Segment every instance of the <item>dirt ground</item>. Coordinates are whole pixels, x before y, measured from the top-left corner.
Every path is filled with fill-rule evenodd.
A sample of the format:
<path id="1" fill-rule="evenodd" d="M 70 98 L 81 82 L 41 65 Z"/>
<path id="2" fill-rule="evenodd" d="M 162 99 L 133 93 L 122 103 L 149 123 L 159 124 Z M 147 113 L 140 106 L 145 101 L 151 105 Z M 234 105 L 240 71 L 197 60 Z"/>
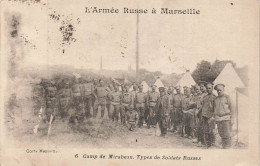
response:
<path id="1" fill-rule="evenodd" d="M 129 131 L 127 127 L 119 123 L 121 122 L 116 123 L 108 120 L 108 116 L 106 111 L 104 119 L 100 119 L 100 110 L 97 118 L 93 118 L 85 119 L 84 122 L 78 125 L 69 125 L 68 119 L 61 119 L 57 117 L 53 123 L 51 129 L 51 133 L 49 137 L 47 135 L 48 128 L 48 124 L 42 122 L 36 134 L 33 131 L 34 127 L 37 123 L 37 117 L 31 118 L 33 119 L 22 120 L 19 125 L 14 126 L 10 124 L 12 127 L 7 128 L 8 132 L 8 136 L 16 139 L 17 145 L 21 147 L 25 147 L 32 144 L 38 146 L 47 145 L 52 147 L 69 148 L 162 148 L 185 149 L 205 149 L 201 147 L 198 147 L 190 139 L 181 137 L 177 134 L 168 131 L 168 138 L 164 138 L 159 136 L 160 132 L 158 126 L 156 129 L 154 128 L 147 129 L 145 124 L 143 128 L 138 128 L 134 131 Z M 216 139 L 216 147 L 212 147 L 211 149 L 217 148 L 221 148 L 219 136 L 217 134 Z"/>

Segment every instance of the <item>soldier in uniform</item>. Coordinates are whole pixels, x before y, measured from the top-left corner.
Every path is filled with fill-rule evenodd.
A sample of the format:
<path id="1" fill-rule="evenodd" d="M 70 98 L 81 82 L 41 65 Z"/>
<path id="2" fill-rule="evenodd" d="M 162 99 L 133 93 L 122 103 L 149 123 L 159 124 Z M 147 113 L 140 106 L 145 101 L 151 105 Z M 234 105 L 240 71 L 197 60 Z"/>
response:
<path id="1" fill-rule="evenodd" d="M 203 97 L 202 104 L 201 112 L 202 114 L 202 118 L 203 134 L 203 138 L 204 142 L 208 148 L 209 147 L 215 144 L 215 138 L 213 130 L 214 130 L 215 124 L 214 122 L 210 120 L 213 116 L 214 112 L 214 101 L 216 97 L 213 93 L 213 84 L 211 83 L 207 83 L 206 88 L 207 86 L 207 95 Z"/>
<path id="2" fill-rule="evenodd" d="M 157 115 L 159 126 L 160 127 L 161 135 L 162 137 L 166 137 L 167 133 L 167 130 L 169 118 L 169 105 L 168 96 L 166 95 L 164 87 L 159 87 L 160 96 L 157 102 L 157 106 L 156 106 L 158 110 L 158 115 Z"/>
<path id="3" fill-rule="evenodd" d="M 106 104 L 106 108 L 108 113 L 109 119 L 113 118 L 111 116 L 111 110 L 110 112 L 111 105 L 110 107 L 111 103 L 111 99 L 110 98 L 112 97 L 110 97 L 113 92 L 114 92 L 114 88 L 112 84 L 108 84 L 110 85 L 105 89 L 107 89 L 107 93 Z"/>
<path id="4" fill-rule="evenodd" d="M 71 104 L 72 92 L 70 87 L 69 86 L 69 82 L 66 82 L 64 88 L 61 88 L 60 92 L 59 93 L 59 111 L 62 119 L 63 118 L 64 118 L 68 116 L 69 111 Z"/>
<path id="5" fill-rule="evenodd" d="M 126 124 L 130 131 L 134 131 L 139 121 L 138 117 L 139 118 L 137 111 L 136 113 L 136 110 L 134 110 L 132 104 L 131 106 L 130 104 L 129 109 L 126 114 Z"/>
<path id="6" fill-rule="evenodd" d="M 181 130 L 182 116 L 183 104 L 184 96 L 180 91 L 181 86 L 180 88 L 180 86 L 176 86 L 175 89 L 176 89 L 176 93 L 173 97 L 173 102 L 174 118 L 175 118 L 174 123 L 174 132 L 179 132 L 180 135 L 182 131 Z"/>
<path id="7" fill-rule="evenodd" d="M 124 91 L 122 97 L 122 103 L 120 113 L 121 119 L 121 123 L 125 124 L 125 118 L 124 116 L 128 111 L 131 104 L 130 101 L 131 103 L 131 94 L 129 92 L 129 86 L 127 85 L 124 86 Z"/>
<path id="8" fill-rule="evenodd" d="M 56 113 L 57 113 L 57 105 L 58 107 L 57 100 L 57 89 L 55 85 L 55 83 L 56 82 L 52 81 L 48 83 L 45 91 L 46 105 L 46 118 L 44 120 L 48 122 L 50 122 L 51 114 L 53 117 L 53 121 L 54 121 Z"/>
<path id="9" fill-rule="evenodd" d="M 147 98 L 148 103 L 147 103 L 149 111 L 148 120 L 148 128 L 152 125 L 154 128 L 157 122 L 157 118 L 156 117 L 157 113 L 156 106 L 157 101 L 159 98 L 159 94 L 160 93 L 156 92 L 156 85 L 154 85 L 152 86 L 152 90 L 148 95 L 148 100 Z"/>
<path id="10" fill-rule="evenodd" d="M 93 111 L 94 112 L 94 109 L 96 97 L 93 95 L 95 94 L 92 95 L 91 104 Z M 95 90 L 97 88 L 98 84 L 99 84 L 97 79 L 94 78 L 92 84 L 93 82 L 93 89 Z M 93 113 L 93 114 L 94 114 L 95 113 Z"/>
<path id="11" fill-rule="evenodd" d="M 85 115 L 86 117 L 90 117 L 91 116 L 90 114 L 92 102 L 93 93 L 94 89 L 94 85 L 93 84 L 90 80 L 89 77 L 87 80 L 82 83 L 83 99 L 84 105 L 84 109 Z"/>
<path id="12" fill-rule="evenodd" d="M 200 100 L 200 96 L 201 92 L 200 91 L 200 87 L 197 85 L 195 85 L 194 88 L 193 100 L 196 102 L 196 106 L 193 117 L 193 121 L 194 129 L 193 127 L 194 136 L 195 136 L 193 140 L 191 141 L 194 143 L 198 143 L 198 129 L 199 119 L 197 115 L 199 111 Z"/>
<path id="13" fill-rule="evenodd" d="M 99 81 L 99 86 L 97 86 L 93 93 L 95 97 L 95 102 L 93 115 L 96 119 L 96 117 L 98 113 L 98 108 L 100 105 L 101 109 L 101 118 L 105 117 L 104 116 L 105 109 L 106 105 L 106 99 L 108 94 L 107 89 L 104 85 L 104 82 L 101 78 Z"/>
<path id="14" fill-rule="evenodd" d="M 78 125 L 78 123 L 79 123 L 83 122 L 84 118 L 83 97 L 82 84 L 82 79 L 80 78 L 76 78 L 75 82 L 72 86 L 72 106 L 74 109 L 74 110 L 69 112 L 70 119 L 70 123 L 72 123 Z"/>
<path id="15" fill-rule="evenodd" d="M 135 108 L 133 109 L 137 109 L 135 107 L 136 104 L 135 101 L 137 90 L 137 86 L 135 83 L 131 86 L 133 86 L 133 90 L 130 92 L 131 96 L 131 103 L 130 101 L 131 105 Z"/>
<path id="16" fill-rule="evenodd" d="M 215 100 L 214 105 L 214 118 L 217 124 L 218 132 L 222 140 L 222 145 L 223 149 L 230 148 L 231 146 L 231 135 L 232 127 L 231 122 L 232 116 L 231 118 L 232 112 L 232 106 L 230 97 L 224 93 L 224 89 L 225 85 L 223 84 L 218 84 L 213 88 L 217 91 L 218 95 Z"/>
<path id="17" fill-rule="evenodd" d="M 208 95 L 207 94 L 206 83 L 205 81 L 200 81 L 199 84 L 200 89 L 199 92 L 200 92 L 197 102 L 198 113 L 197 114 L 198 121 L 197 126 L 197 132 L 198 142 L 198 146 L 200 146 L 205 145 L 203 137 L 203 131 L 202 116 L 201 112 L 202 108 L 202 103 L 204 96 Z"/>
<path id="18" fill-rule="evenodd" d="M 196 102 L 194 98 L 191 94 L 191 90 L 188 86 L 186 89 L 185 87 L 185 96 L 183 104 L 183 120 L 185 135 L 185 137 L 189 137 L 187 138 L 192 139 L 194 135 L 194 127 L 193 120 L 195 110 L 197 106 Z"/>
<path id="19" fill-rule="evenodd" d="M 174 97 L 173 91 L 173 87 L 169 87 L 167 93 L 168 91 L 169 106 L 169 114 L 170 118 L 168 127 L 169 129 L 169 131 L 173 131 L 174 129 L 173 130 L 174 124 L 174 117 L 173 102 L 173 95 Z"/>
<path id="20" fill-rule="evenodd" d="M 144 121 L 144 116 L 146 105 L 147 100 L 147 96 L 146 93 L 143 92 L 143 86 L 141 85 L 138 86 L 139 90 L 136 94 L 135 101 L 135 107 L 139 116 L 139 122 L 138 126 L 140 129 L 143 125 Z"/>
<path id="21" fill-rule="evenodd" d="M 112 120 L 116 122 L 118 122 L 120 109 L 121 104 L 122 94 L 123 93 L 119 92 L 119 88 L 118 85 L 114 85 L 114 92 L 112 92 L 110 96 L 111 102 L 110 108 Z M 124 117 L 126 115 L 120 115 Z"/>

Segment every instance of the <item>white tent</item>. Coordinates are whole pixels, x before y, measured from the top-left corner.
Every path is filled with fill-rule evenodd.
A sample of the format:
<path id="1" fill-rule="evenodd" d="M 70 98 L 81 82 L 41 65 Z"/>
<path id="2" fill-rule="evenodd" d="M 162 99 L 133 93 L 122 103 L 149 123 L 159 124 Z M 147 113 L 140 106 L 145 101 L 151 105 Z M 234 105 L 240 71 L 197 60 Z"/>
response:
<path id="1" fill-rule="evenodd" d="M 145 93 L 149 91 L 150 89 L 150 88 L 146 82 L 147 81 L 142 81 L 141 85 L 143 85 L 143 92 L 145 92 Z"/>
<path id="2" fill-rule="evenodd" d="M 234 119 L 234 124 L 232 127 L 232 129 L 237 131 L 239 132 L 238 134 L 239 136 L 243 136 L 246 135 L 246 132 L 243 127 L 246 125 L 245 119 L 247 119 L 247 117 L 242 117 L 241 115 L 245 116 L 244 115 L 244 111 L 246 112 L 246 110 L 244 110 L 246 104 L 248 101 L 243 101 L 240 99 L 244 98 L 248 98 L 243 95 L 242 95 L 238 92 L 237 91 L 238 88 L 244 88 L 245 86 L 243 82 L 241 80 L 233 67 L 231 63 L 228 63 L 224 68 L 217 78 L 215 79 L 214 84 L 215 85 L 220 84 L 224 84 L 225 86 L 225 93 L 230 96 L 231 101 L 233 109 L 232 117 L 234 117 L 231 119 Z M 246 139 L 242 138 L 244 139 L 239 141 L 243 141 Z M 239 110 L 239 114 L 238 112 Z"/>
<path id="3" fill-rule="evenodd" d="M 189 71 L 187 71 L 178 82 L 176 85 L 177 87 L 177 85 L 183 87 L 185 86 L 190 87 L 193 85 L 197 84 L 196 83 L 192 77 Z"/>
<path id="4" fill-rule="evenodd" d="M 232 93 L 237 88 L 241 88 L 245 87 L 244 83 L 241 80 L 233 67 L 231 63 L 228 63 L 224 68 L 217 78 L 215 79 L 214 84 L 214 85 L 219 84 L 224 84 L 225 86 L 225 92 L 228 93 Z"/>
<path id="5" fill-rule="evenodd" d="M 160 87 L 164 87 L 164 85 L 159 77 L 158 77 L 154 84 L 155 85 L 157 86 L 156 89 L 157 92 L 159 92 L 158 88 Z"/>

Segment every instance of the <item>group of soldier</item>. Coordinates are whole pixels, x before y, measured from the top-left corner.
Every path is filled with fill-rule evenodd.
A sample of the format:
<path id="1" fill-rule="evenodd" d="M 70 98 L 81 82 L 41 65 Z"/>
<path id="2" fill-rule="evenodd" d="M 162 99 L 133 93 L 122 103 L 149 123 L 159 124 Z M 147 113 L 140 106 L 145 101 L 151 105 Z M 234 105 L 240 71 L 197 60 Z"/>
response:
<path id="1" fill-rule="evenodd" d="M 136 128 L 143 128 L 145 123 L 147 128 L 155 128 L 158 123 L 162 137 L 167 137 L 167 132 L 173 132 L 189 139 L 201 146 L 209 147 L 214 146 L 215 140 L 215 124 L 217 124 L 218 132 L 222 140 L 223 149 L 231 147 L 231 112 L 232 110 L 229 96 L 223 93 L 225 85 L 219 84 L 214 87 L 212 83 L 202 81 L 197 85 L 189 87 L 171 86 L 167 87 L 156 87 L 156 85 L 152 85 L 151 90 L 147 92 L 143 92 L 143 86 L 135 83 L 131 85 L 127 84 L 121 84 L 114 79 L 109 83 L 101 79 L 86 79 L 76 78 L 73 84 L 66 82 L 58 89 L 54 81 L 46 81 L 38 85 L 34 93 L 33 99 L 37 106 L 45 107 L 45 114 L 43 121 L 50 123 L 57 117 L 68 120 L 69 124 L 77 125 L 81 123 L 86 119 L 91 118 L 104 118 L 106 110 L 109 119 L 115 122 L 127 126 L 132 132 Z M 213 87 L 217 92 L 218 96 L 213 95 Z M 100 117 L 97 116 L 100 109 Z M 132 91 L 129 90 L 132 85 Z"/>

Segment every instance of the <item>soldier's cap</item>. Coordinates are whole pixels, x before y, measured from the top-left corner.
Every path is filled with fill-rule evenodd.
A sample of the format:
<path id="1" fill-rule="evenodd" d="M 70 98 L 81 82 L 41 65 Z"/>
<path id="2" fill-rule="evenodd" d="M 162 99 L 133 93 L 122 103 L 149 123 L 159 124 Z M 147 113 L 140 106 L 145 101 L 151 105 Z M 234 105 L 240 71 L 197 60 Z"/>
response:
<path id="1" fill-rule="evenodd" d="M 130 105 L 129 108 L 131 110 L 133 110 L 133 105 Z"/>
<path id="2" fill-rule="evenodd" d="M 99 79 L 99 82 L 105 82 L 101 79 Z"/>
<path id="3" fill-rule="evenodd" d="M 194 85 L 194 89 L 196 90 L 200 89 L 199 85 L 195 84 L 197 85 Z"/>
<path id="4" fill-rule="evenodd" d="M 189 87 L 188 86 L 184 86 L 183 89 L 188 89 Z"/>
<path id="5" fill-rule="evenodd" d="M 55 83 L 55 81 L 50 81 L 50 83 L 54 85 Z"/>
<path id="6" fill-rule="evenodd" d="M 214 86 L 215 91 L 216 90 L 220 87 L 224 88 L 226 86 L 223 84 L 218 84 Z"/>
<path id="7" fill-rule="evenodd" d="M 207 82 L 203 81 L 199 81 L 199 86 L 206 86 Z"/>
<path id="8" fill-rule="evenodd" d="M 164 87 L 159 87 L 159 91 L 163 91 L 161 92 L 165 91 L 165 88 Z"/>
<path id="9" fill-rule="evenodd" d="M 209 87 L 213 87 L 214 84 L 211 82 L 207 82 L 206 86 Z"/>
<path id="10" fill-rule="evenodd" d="M 174 87 L 176 88 L 174 89 L 180 89 L 182 87 L 179 85 Z"/>

